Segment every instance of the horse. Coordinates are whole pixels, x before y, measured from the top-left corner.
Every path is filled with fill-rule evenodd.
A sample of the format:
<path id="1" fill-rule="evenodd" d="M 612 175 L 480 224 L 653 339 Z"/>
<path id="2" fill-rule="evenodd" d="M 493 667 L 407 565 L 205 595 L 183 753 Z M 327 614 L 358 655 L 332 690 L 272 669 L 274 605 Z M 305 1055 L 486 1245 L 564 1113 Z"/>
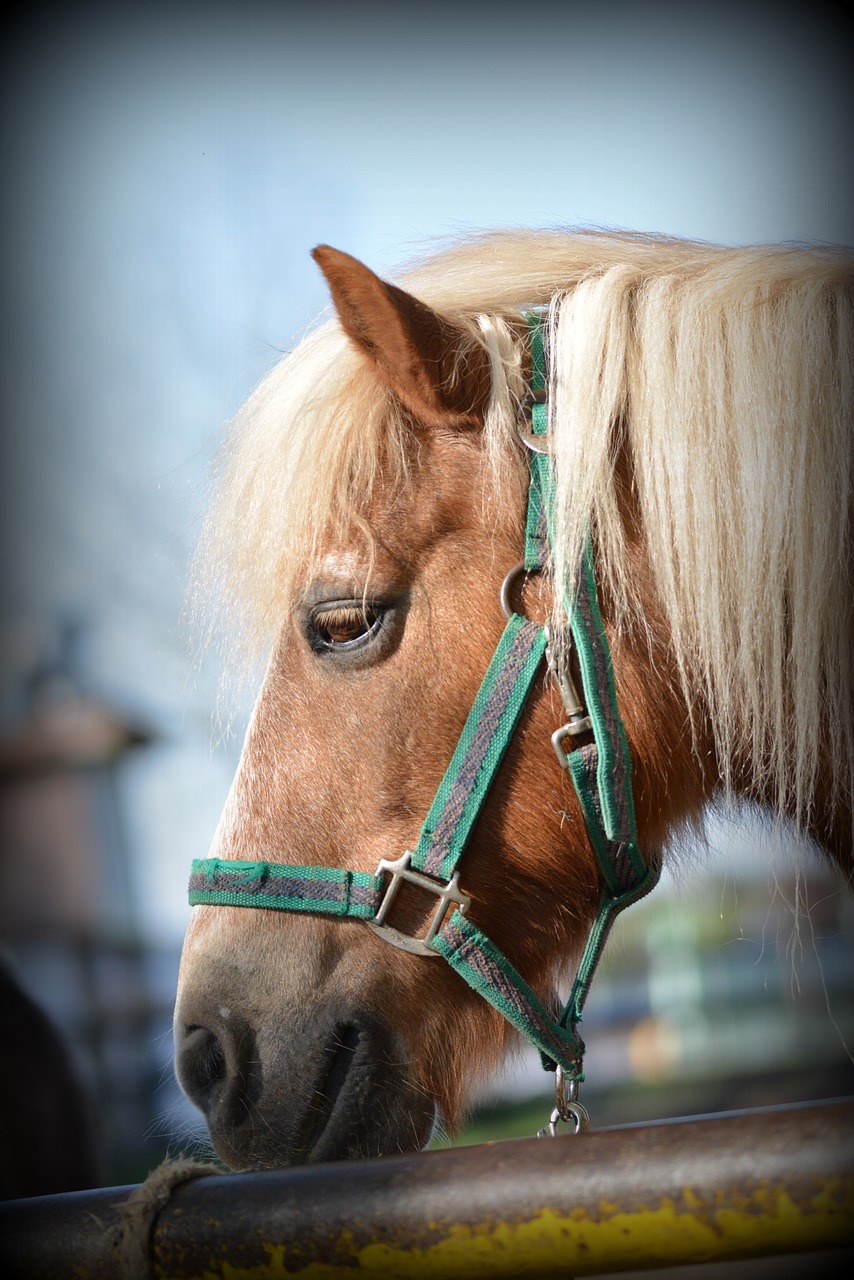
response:
<path id="1" fill-rule="evenodd" d="M 791 245 L 729 248 L 646 234 L 554 230 L 485 232 L 439 247 L 389 283 L 350 255 L 324 245 L 313 252 L 330 290 L 334 311 L 271 370 L 234 420 L 200 554 L 200 583 L 217 621 L 234 620 L 229 649 L 240 670 L 262 655 L 268 664 L 209 860 L 197 864 L 175 1013 L 176 1071 L 185 1093 L 204 1113 L 217 1155 L 238 1171 L 413 1150 L 428 1143 L 437 1120 L 458 1126 L 474 1080 L 495 1068 L 527 1028 L 508 1009 L 518 994 L 540 1013 L 545 1064 L 564 1069 L 564 1096 L 577 1128 L 580 999 L 569 1022 L 554 1012 L 566 966 L 581 963 L 588 983 L 607 929 L 587 939 L 603 910 L 603 843 L 641 857 L 626 902 L 650 886 L 662 861 L 715 801 L 752 803 L 801 831 L 846 873 L 851 874 L 854 780 L 852 360 L 854 262 L 836 247 Z M 533 636 L 525 694 L 468 831 L 455 875 L 417 872 L 412 856 L 481 694 L 507 615 Z M 586 796 L 570 766 L 598 744 L 608 781 L 623 750 L 631 836 L 593 838 L 599 798 Z M 535 465 L 548 470 L 547 546 L 537 562 L 521 559 Z M 493 981 L 472 952 L 464 974 L 449 940 L 468 921 L 502 972 Z M 587 563 L 597 652 L 588 663 L 578 631 L 579 565 Z M 609 746 L 590 719 L 608 680 L 618 716 Z"/>

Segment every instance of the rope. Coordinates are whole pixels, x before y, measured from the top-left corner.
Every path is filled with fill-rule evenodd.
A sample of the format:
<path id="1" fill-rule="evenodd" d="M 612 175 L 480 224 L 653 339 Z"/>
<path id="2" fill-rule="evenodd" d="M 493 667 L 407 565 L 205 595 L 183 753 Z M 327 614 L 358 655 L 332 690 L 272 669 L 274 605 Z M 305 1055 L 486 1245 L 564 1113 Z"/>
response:
<path id="1" fill-rule="evenodd" d="M 152 1251 L 154 1229 L 157 1218 L 172 1196 L 175 1187 L 191 1179 L 219 1174 L 223 1171 L 214 1164 L 198 1162 L 189 1157 L 182 1156 L 167 1159 L 150 1173 L 144 1182 L 134 1190 L 127 1200 L 113 1205 L 121 1223 L 113 1243 L 113 1256 L 116 1280 L 155 1280 Z"/>

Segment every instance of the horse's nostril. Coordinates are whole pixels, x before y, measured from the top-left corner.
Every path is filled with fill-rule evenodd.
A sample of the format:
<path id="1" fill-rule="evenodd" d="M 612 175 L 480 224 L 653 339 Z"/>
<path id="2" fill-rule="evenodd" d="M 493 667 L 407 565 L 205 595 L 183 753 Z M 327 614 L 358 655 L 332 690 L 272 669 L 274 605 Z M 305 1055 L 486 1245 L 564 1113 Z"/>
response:
<path id="1" fill-rule="evenodd" d="M 306 1121 L 298 1142 L 299 1148 L 305 1155 L 315 1146 L 328 1122 L 346 1082 L 359 1047 L 361 1037 L 358 1027 L 348 1025 L 335 1031 L 323 1051 L 322 1060 L 324 1074 L 316 1085 L 312 1104 L 306 1116 Z"/>
<path id="2" fill-rule="evenodd" d="M 344 1085 L 362 1039 L 358 1026 L 348 1025 L 336 1032 L 325 1051 L 330 1059 L 330 1067 L 321 1091 L 330 1107 L 334 1105 Z"/>
<path id="3" fill-rule="evenodd" d="M 224 1049 L 218 1037 L 206 1027 L 195 1025 L 187 1027 L 184 1033 L 177 1053 L 177 1073 L 182 1086 L 190 1099 L 208 1117 L 216 1104 L 222 1087 L 227 1077 L 227 1064 Z"/>
<path id="4" fill-rule="evenodd" d="M 203 1033 L 204 1038 L 200 1046 L 196 1065 L 199 1082 L 203 1088 L 208 1089 L 212 1087 L 225 1076 L 225 1056 L 219 1039 L 212 1033 L 199 1028 L 197 1030 Z"/>
<path id="5" fill-rule="evenodd" d="M 194 1021 L 179 1024 L 176 1037 L 176 1071 L 180 1084 L 189 1098 L 203 1113 L 211 1129 L 236 1128 L 243 1124 L 252 1113 L 262 1088 L 260 1062 L 253 1030 L 239 1018 L 217 1027 L 217 1031 Z"/>

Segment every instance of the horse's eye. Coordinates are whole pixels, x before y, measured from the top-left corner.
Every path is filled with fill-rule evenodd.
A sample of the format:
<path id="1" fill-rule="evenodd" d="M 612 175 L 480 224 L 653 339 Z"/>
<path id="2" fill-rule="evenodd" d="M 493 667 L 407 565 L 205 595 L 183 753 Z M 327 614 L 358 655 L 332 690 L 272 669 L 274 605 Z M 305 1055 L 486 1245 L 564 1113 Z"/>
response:
<path id="1" fill-rule="evenodd" d="M 315 609 L 310 620 L 310 637 L 313 648 L 320 651 L 355 646 L 366 639 L 378 629 L 381 619 L 380 610 L 373 606 L 361 602 L 320 606 Z"/>

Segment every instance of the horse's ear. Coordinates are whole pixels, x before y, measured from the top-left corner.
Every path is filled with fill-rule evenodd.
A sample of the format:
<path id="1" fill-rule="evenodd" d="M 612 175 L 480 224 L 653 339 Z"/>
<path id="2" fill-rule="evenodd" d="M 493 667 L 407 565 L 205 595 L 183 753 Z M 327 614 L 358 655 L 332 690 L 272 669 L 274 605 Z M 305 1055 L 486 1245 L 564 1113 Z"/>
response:
<path id="1" fill-rule="evenodd" d="M 397 286 L 383 281 L 354 257 L 323 244 L 311 253 L 327 280 L 338 317 L 348 337 L 370 359 L 383 380 L 417 421 L 429 427 L 473 428 L 482 425 L 489 393 L 490 375 L 486 353 L 467 333 Z"/>

